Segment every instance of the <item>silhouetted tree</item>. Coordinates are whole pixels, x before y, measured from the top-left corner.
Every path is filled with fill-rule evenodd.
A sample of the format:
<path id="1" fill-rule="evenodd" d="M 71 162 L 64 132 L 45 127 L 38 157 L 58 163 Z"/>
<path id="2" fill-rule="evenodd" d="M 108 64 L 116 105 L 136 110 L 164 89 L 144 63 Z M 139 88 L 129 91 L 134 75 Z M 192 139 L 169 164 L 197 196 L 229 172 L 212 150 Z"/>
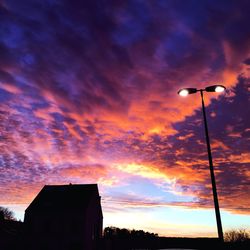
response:
<path id="1" fill-rule="evenodd" d="M 157 234 L 146 232 L 142 230 L 131 230 L 124 228 L 121 229 L 116 227 L 106 227 L 104 230 L 104 238 L 115 239 L 113 238 L 122 239 L 126 239 L 131 238 L 135 239 L 144 238 L 154 238 L 158 237 L 158 234 Z"/>
<path id="2" fill-rule="evenodd" d="M 238 229 L 234 230 L 231 230 L 225 233 L 224 238 L 226 242 L 230 242 L 234 243 L 238 242 L 242 242 L 246 241 L 250 239 L 250 234 L 245 230 L 247 229 Z"/>
<path id="3" fill-rule="evenodd" d="M 113 238 L 115 236 L 116 232 L 116 228 L 114 227 L 106 227 L 104 230 L 104 238 Z"/>
<path id="4" fill-rule="evenodd" d="M 0 206 L 0 212 L 3 216 L 5 220 L 11 220 L 16 221 L 16 219 L 13 212 L 7 208 L 3 207 Z"/>

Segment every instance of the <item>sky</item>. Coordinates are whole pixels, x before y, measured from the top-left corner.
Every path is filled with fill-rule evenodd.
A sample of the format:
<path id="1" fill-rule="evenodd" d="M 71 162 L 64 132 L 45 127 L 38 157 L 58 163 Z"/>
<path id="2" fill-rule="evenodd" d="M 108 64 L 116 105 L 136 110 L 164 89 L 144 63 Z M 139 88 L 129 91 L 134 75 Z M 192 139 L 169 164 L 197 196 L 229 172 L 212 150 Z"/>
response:
<path id="1" fill-rule="evenodd" d="M 113 226 L 146 230 L 165 236 L 196 237 L 216 237 L 217 233 L 200 100 L 199 93 L 183 98 L 176 94 L 179 89 L 185 87 L 203 88 L 216 84 L 223 84 L 228 89 L 223 93 L 204 93 L 223 230 L 243 228 L 250 230 L 250 120 L 249 116 L 250 84 L 250 31 L 249 20 L 250 2 L 246 0 L 235 1 L 229 0 L 212 1 L 186 0 L 126 0 L 85 0 L 0 0 L 0 204 L 14 211 L 17 218 L 23 220 L 24 211 L 44 185 L 98 183 L 104 218 L 104 227 Z"/>

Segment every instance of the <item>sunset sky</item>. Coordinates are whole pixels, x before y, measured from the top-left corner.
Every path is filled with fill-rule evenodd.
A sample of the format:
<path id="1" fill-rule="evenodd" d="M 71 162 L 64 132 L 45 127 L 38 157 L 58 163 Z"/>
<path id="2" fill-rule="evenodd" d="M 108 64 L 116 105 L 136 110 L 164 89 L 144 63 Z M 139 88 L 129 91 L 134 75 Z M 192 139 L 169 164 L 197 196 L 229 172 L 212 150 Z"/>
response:
<path id="1" fill-rule="evenodd" d="M 198 93 L 184 98 L 177 95 L 177 91 L 183 87 L 203 88 L 210 85 L 223 84 L 228 88 L 225 93 L 204 93 L 222 220 L 224 231 L 234 228 L 250 229 L 250 46 L 250 0 L 235 1 L 161 0 L 84 0 L 0 0 L 0 204 L 13 210 L 17 218 L 23 220 L 24 211 L 44 185 L 97 183 L 102 200 L 104 226 L 112 226 L 141 229 L 167 236 L 208 236 L 215 237 L 217 233 L 201 108 L 201 100 Z"/>

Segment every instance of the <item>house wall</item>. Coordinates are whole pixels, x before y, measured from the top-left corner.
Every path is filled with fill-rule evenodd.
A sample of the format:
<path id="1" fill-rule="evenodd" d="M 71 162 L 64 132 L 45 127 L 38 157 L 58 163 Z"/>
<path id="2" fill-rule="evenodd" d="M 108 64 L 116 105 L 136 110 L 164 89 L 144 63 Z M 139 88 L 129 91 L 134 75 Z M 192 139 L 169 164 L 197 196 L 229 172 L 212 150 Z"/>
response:
<path id="1" fill-rule="evenodd" d="M 84 233 L 84 215 L 77 213 L 74 211 L 63 211 L 65 212 L 49 213 L 32 213 L 31 215 L 25 214 L 25 220 L 26 236 L 27 242 L 31 249 L 54 249 L 52 250 L 61 249 L 59 250 L 73 249 L 72 247 L 74 244 L 74 249 L 83 249 L 84 243 L 83 235 Z"/>
<path id="2" fill-rule="evenodd" d="M 24 220 L 26 235 L 26 244 L 28 249 L 47 250 L 81 250 L 97 250 L 97 240 L 102 237 L 102 215 L 99 197 L 94 197 L 91 201 L 86 210 L 73 209 L 69 210 L 53 211 L 44 211 L 40 212 L 36 211 L 26 211 Z"/>
<path id="3" fill-rule="evenodd" d="M 85 244 L 86 249 L 91 250 L 95 250 L 97 249 L 99 240 L 102 238 L 103 224 L 103 219 L 100 201 L 100 198 L 95 196 L 91 201 L 86 211 L 86 220 L 84 232 L 86 245 Z"/>

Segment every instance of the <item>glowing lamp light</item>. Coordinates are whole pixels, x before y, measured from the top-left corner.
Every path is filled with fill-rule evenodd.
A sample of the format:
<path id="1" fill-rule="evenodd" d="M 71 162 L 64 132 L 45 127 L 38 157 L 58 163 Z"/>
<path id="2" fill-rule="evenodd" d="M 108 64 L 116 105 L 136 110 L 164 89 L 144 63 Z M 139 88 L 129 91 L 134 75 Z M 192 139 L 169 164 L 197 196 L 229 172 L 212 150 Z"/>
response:
<path id="1" fill-rule="evenodd" d="M 187 95 L 192 94 L 197 92 L 197 89 L 195 88 L 182 88 L 184 89 L 180 89 L 178 92 L 179 95 L 183 97 L 186 97 Z"/>
<path id="2" fill-rule="evenodd" d="M 216 90 L 214 91 L 219 93 L 224 91 L 225 89 L 225 87 L 223 86 L 218 86 L 214 89 Z"/>
<path id="3" fill-rule="evenodd" d="M 205 90 L 207 92 L 215 92 L 219 93 L 224 91 L 226 88 L 222 85 L 211 85 L 213 86 L 206 87 Z"/>
<path id="4" fill-rule="evenodd" d="M 183 89 L 181 90 L 180 90 L 178 94 L 181 96 L 185 97 L 186 96 L 189 94 L 188 91 L 189 90 Z"/>
<path id="5" fill-rule="evenodd" d="M 189 95 L 189 94 L 193 94 L 198 92 L 199 91 L 204 92 L 202 91 L 211 92 L 215 92 L 220 93 L 225 91 L 226 87 L 222 85 L 211 85 L 213 86 L 209 86 L 204 89 L 188 88 L 184 88 L 179 90 L 178 93 L 180 96 L 185 97 Z"/>

